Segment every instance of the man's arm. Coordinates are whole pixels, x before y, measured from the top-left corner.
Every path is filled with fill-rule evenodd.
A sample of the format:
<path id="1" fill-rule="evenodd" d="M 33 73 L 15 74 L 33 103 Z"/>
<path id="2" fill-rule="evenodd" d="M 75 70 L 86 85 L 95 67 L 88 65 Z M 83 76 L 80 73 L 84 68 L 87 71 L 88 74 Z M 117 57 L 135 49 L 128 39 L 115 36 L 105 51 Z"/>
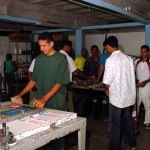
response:
<path id="1" fill-rule="evenodd" d="M 97 81 L 99 82 L 104 71 L 104 65 L 102 64 L 100 64 L 98 72 L 98 76 Z"/>
<path id="2" fill-rule="evenodd" d="M 148 79 L 143 81 L 137 84 L 138 87 L 145 87 L 147 83 L 149 83 L 150 82 L 150 78 Z"/>
<path id="3" fill-rule="evenodd" d="M 30 80 L 26 86 L 18 95 L 14 96 L 14 98 L 18 100 L 29 91 L 35 86 L 35 84 L 37 83 L 32 80 Z"/>
<path id="4" fill-rule="evenodd" d="M 111 85 L 105 84 L 104 85 L 105 89 L 105 93 L 108 97 L 109 95 L 109 86 Z"/>
<path id="5" fill-rule="evenodd" d="M 35 102 L 32 104 L 38 108 L 42 109 L 45 105 L 48 100 L 52 97 L 61 89 L 62 85 L 63 84 L 55 84 L 48 93 L 43 96 L 35 101 Z"/>
<path id="6" fill-rule="evenodd" d="M 84 72 L 78 69 L 77 69 L 73 72 L 76 73 L 80 78 L 85 79 L 86 79 L 86 77 L 84 73 L 82 73 Z"/>
<path id="7" fill-rule="evenodd" d="M 32 76 L 32 72 L 28 71 L 28 75 L 27 75 L 29 80 L 30 80 Z"/>

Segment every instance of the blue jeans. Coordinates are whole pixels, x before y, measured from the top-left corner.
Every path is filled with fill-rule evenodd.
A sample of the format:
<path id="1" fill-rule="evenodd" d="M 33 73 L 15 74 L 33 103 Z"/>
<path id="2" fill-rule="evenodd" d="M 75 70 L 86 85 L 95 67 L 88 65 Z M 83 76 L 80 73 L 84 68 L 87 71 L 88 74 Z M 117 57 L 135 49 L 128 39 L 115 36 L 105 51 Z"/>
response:
<path id="1" fill-rule="evenodd" d="M 122 135 L 123 135 L 128 144 L 130 148 L 136 147 L 136 144 L 134 136 L 132 124 L 132 120 L 130 111 L 130 107 L 123 108 L 119 108 L 110 104 L 109 105 L 109 150 L 121 150 L 121 141 Z"/>

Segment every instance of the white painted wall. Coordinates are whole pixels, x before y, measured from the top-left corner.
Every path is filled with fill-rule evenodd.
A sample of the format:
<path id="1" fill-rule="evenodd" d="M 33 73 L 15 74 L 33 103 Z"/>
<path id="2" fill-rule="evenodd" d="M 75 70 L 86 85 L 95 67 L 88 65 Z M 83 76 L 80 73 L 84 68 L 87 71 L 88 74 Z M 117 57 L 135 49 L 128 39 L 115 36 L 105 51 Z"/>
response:
<path id="1" fill-rule="evenodd" d="M 138 56 L 140 55 L 140 47 L 145 44 L 145 32 L 129 32 L 125 33 L 112 33 L 107 35 L 110 36 L 112 35 L 117 37 L 119 42 L 119 49 L 126 53 L 126 54 Z M 97 45 L 98 46 L 100 51 L 102 52 L 103 50 L 103 42 L 105 38 L 105 34 L 95 34 L 93 35 L 86 35 L 85 38 L 85 46 L 88 50 L 89 51 L 90 51 L 90 47 L 93 45 Z M 72 42 L 73 49 L 75 49 L 75 36 L 69 36 L 69 40 L 73 41 Z"/>

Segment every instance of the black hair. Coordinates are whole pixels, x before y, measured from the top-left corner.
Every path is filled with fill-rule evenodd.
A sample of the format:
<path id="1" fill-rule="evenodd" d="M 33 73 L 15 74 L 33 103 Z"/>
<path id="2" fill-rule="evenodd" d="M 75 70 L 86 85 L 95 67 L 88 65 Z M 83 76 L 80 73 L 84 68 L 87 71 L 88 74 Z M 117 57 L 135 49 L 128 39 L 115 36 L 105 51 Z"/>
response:
<path id="1" fill-rule="evenodd" d="M 85 50 L 86 51 L 88 50 L 86 48 L 82 48 L 81 52 Z"/>
<path id="2" fill-rule="evenodd" d="M 141 46 L 141 49 L 145 48 L 145 50 L 146 48 L 149 53 L 149 46 L 145 45 Z"/>
<path id="3" fill-rule="evenodd" d="M 7 60 L 12 60 L 12 54 L 8 53 L 7 52 L 6 57 L 9 59 Z"/>
<path id="4" fill-rule="evenodd" d="M 118 48 L 118 41 L 117 37 L 113 36 L 108 36 L 110 37 L 106 38 L 106 41 L 105 39 L 104 44 L 107 45 L 107 44 L 111 46 L 112 48 L 116 47 L 114 48 Z"/>
<path id="5" fill-rule="evenodd" d="M 93 45 L 92 44 L 91 49 L 96 48 L 98 52 L 99 50 L 99 49 L 97 45 Z"/>
<path id="6" fill-rule="evenodd" d="M 72 46 L 72 42 L 68 40 L 64 40 L 61 42 L 61 46 L 60 49 L 63 49 L 66 45 L 71 46 Z"/>
<path id="7" fill-rule="evenodd" d="M 106 39 L 103 43 L 103 47 L 104 46 L 108 45 L 106 43 Z"/>
<path id="8" fill-rule="evenodd" d="M 42 33 L 38 36 L 38 40 L 47 40 L 49 42 L 54 41 L 52 34 L 49 32 L 44 32 Z"/>

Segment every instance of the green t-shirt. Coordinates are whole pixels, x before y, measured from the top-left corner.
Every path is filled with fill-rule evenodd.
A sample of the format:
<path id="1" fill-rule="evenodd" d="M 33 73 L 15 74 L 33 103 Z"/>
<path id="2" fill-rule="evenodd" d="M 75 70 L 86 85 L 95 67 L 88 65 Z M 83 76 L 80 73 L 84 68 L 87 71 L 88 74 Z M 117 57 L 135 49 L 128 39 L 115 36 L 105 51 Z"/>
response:
<path id="1" fill-rule="evenodd" d="M 7 61 L 6 60 L 4 66 L 5 68 L 5 73 L 9 74 L 9 73 L 13 72 L 14 68 L 14 67 L 11 60 Z"/>
<path id="2" fill-rule="evenodd" d="M 37 98 L 40 98 L 51 90 L 52 87 L 56 84 L 61 84 L 63 85 L 61 89 L 50 99 L 47 102 L 45 107 L 47 108 L 61 110 L 67 110 L 67 106 L 66 95 L 67 94 L 66 87 L 69 81 L 68 69 L 68 65 L 67 61 L 66 56 L 60 53 L 56 52 L 51 56 L 47 56 L 43 54 L 41 54 L 36 58 L 35 63 L 34 69 L 33 71 L 32 80 L 36 82 L 38 89 L 37 94 Z"/>

